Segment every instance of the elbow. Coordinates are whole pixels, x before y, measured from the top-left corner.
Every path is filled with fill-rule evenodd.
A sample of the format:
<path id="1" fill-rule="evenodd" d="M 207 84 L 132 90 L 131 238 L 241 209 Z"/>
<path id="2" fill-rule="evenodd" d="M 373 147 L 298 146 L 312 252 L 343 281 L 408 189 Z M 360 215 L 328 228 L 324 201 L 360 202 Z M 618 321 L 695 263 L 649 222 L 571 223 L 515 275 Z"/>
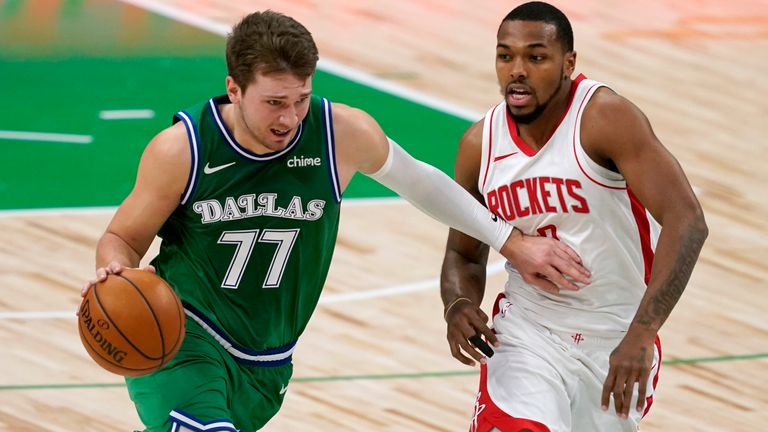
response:
<path id="1" fill-rule="evenodd" d="M 706 238 L 708 236 L 709 230 L 708 226 L 706 222 L 703 210 L 700 204 L 696 206 L 694 213 L 694 225 L 702 237 L 702 238 Z"/>
<path id="2" fill-rule="evenodd" d="M 698 228 L 700 232 L 703 239 L 707 238 L 709 233 L 709 229 L 707 224 L 703 217 L 702 217 Z"/>
<path id="3" fill-rule="evenodd" d="M 697 206 L 696 210 L 693 215 L 689 228 L 690 235 L 695 239 L 702 245 L 708 236 L 709 232 L 709 229 L 707 224 L 702 210 L 700 206 Z"/>

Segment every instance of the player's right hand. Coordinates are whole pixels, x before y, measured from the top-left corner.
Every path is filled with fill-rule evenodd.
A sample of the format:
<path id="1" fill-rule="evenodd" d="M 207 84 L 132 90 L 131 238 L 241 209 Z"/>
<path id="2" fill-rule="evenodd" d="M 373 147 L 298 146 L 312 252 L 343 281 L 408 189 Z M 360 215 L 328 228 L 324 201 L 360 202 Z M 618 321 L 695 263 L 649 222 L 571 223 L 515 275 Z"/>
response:
<path id="1" fill-rule="evenodd" d="M 96 277 L 86 282 L 81 291 L 81 297 L 85 297 L 89 289 L 98 283 L 106 280 L 107 276 L 111 274 L 120 274 L 126 267 L 116 261 L 112 261 L 104 267 L 96 268 Z M 156 271 L 153 265 L 148 265 L 141 268 L 141 270 L 148 271 L 155 273 Z"/>
<path id="2" fill-rule="evenodd" d="M 486 364 L 486 357 L 467 340 L 474 335 L 483 335 L 493 347 L 498 347 L 499 343 L 495 334 L 487 325 L 488 317 L 481 309 L 468 299 L 462 299 L 450 306 L 446 312 L 445 317 L 447 324 L 447 338 L 452 356 L 464 364 L 474 366 L 476 361 L 482 364 Z"/>

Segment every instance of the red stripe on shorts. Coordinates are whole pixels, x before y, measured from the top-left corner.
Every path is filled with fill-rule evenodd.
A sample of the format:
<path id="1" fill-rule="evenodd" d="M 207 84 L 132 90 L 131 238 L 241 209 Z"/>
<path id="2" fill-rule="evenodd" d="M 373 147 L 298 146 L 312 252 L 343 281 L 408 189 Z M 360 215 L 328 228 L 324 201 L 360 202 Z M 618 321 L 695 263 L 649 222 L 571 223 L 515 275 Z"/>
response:
<path id="1" fill-rule="evenodd" d="M 523 430 L 533 432 L 550 432 L 549 428 L 543 424 L 533 420 L 513 417 L 501 410 L 490 398 L 487 388 L 487 365 L 481 364 L 480 388 L 475 405 L 474 414 L 470 428 L 470 432 L 488 432 L 495 428 L 504 431 L 519 431 Z"/>

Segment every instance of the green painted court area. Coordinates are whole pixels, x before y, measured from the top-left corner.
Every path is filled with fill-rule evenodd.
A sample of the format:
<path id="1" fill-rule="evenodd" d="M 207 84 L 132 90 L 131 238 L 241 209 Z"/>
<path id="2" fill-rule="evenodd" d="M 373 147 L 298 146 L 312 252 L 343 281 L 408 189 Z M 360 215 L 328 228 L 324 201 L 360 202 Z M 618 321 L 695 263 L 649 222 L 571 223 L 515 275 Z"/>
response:
<path id="1" fill-rule="evenodd" d="M 226 69 L 224 61 L 224 38 L 116 1 L 99 0 L 49 1 L 0 0 L 0 91 L 5 105 L 0 120 L 0 209 L 100 206 L 116 206 L 131 190 L 140 153 L 153 135 L 168 125 L 174 112 L 223 92 Z M 467 121 L 365 86 L 319 71 L 314 80 L 314 93 L 364 109 L 377 119 L 387 133 L 415 156 L 451 173 L 458 139 L 468 125 Z M 358 174 L 345 192 L 345 197 L 391 196 L 391 191 Z M 131 115 L 140 114 L 144 118 L 101 119 L 127 109 Z"/>

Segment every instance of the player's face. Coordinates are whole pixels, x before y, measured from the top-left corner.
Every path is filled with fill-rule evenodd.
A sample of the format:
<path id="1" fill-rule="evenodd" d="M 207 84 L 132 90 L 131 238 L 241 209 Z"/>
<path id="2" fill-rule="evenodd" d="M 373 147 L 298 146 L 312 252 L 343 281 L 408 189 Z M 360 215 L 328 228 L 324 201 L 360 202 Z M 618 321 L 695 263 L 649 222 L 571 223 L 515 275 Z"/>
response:
<path id="1" fill-rule="evenodd" d="M 289 144 L 295 135 L 298 127 L 308 113 L 310 98 L 312 91 L 312 77 L 304 78 L 296 76 L 290 73 L 282 73 L 264 74 L 258 73 L 255 80 L 243 91 L 234 82 L 231 77 L 227 77 L 227 88 L 230 99 L 239 109 L 235 110 L 235 115 L 240 117 L 236 124 L 245 129 L 240 136 L 247 136 L 259 150 L 266 152 L 273 152 L 282 150 Z"/>
<path id="2" fill-rule="evenodd" d="M 496 63 L 497 78 L 511 114 L 517 123 L 530 123 L 540 116 L 555 97 L 560 94 L 563 84 L 571 75 L 575 66 L 575 52 L 565 53 L 557 35 L 556 27 L 552 24 L 536 21 L 525 21 L 516 20 L 503 22 L 497 34 Z"/>

